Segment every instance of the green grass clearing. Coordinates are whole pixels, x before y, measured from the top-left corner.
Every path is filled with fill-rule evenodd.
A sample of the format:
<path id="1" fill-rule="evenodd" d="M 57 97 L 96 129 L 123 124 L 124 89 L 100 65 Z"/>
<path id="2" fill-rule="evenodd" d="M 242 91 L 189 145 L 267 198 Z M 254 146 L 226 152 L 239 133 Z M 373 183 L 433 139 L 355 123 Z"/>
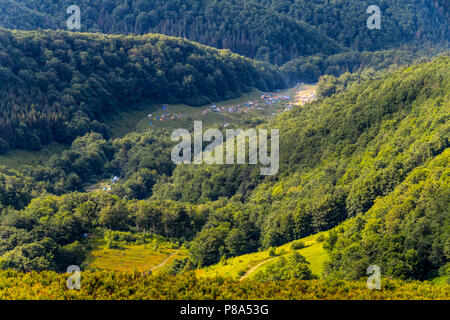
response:
<path id="1" fill-rule="evenodd" d="M 32 151 L 19 149 L 9 150 L 6 154 L 0 155 L 0 166 L 5 166 L 12 169 L 17 169 L 25 165 L 36 166 L 45 164 L 49 160 L 52 155 L 59 154 L 70 147 L 63 144 L 54 143 L 49 145 L 43 146 L 40 151 Z"/>
<path id="2" fill-rule="evenodd" d="M 260 263 L 269 259 L 274 258 L 269 255 L 269 250 L 258 252 L 244 255 L 227 259 L 225 264 L 221 263 L 197 270 L 197 275 L 204 277 L 211 277 L 220 276 L 240 279 L 244 273 Z M 328 257 L 327 253 L 323 247 L 323 242 L 317 242 L 316 239 L 319 234 L 315 234 L 295 241 L 303 241 L 307 247 L 297 250 L 292 250 L 291 247 L 292 242 L 283 245 L 276 248 L 276 252 L 277 256 L 273 260 L 262 265 L 251 273 L 248 277 L 249 278 L 253 277 L 258 271 L 262 270 L 282 256 L 286 255 L 295 251 L 303 255 L 310 264 L 311 269 L 314 274 L 321 276 L 323 271 L 324 263 Z"/>
<path id="3" fill-rule="evenodd" d="M 274 95 L 284 95 L 293 97 L 291 102 L 284 101 L 270 106 L 262 105 L 263 110 L 250 110 L 246 113 L 242 112 L 236 113 L 221 113 L 209 112 L 203 116 L 202 112 L 207 109 L 212 105 L 219 107 L 230 107 L 243 104 L 250 101 L 261 102 L 260 98 L 263 93 L 256 89 L 237 98 L 213 103 L 206 105 L 195 107 L 183 104 L 167 105 L 167 110 L 162 110 L 163 104 L 153 104 L 143 107 L 139 110 L 122 112 L 106 123 L 112 137 L 121 137 L 130 132 L 135 131 L 139 132 L 159 128 L 172 129 L 182 128 L 189 129 L 193 128 L 193 121 L 202 119 L 204 127 L 221 127 L 227 123 L 231 124 L 239 121 L 257 119 L 263 119 L 272 116 L 272 114 L 283 111 L 289 104 L 294 102 L 295 96 L 299 90 L 297 87 L 270 93 Z M 150 120 L 147 115 L 159 116 L 165 112 L 175 115 L 180 115 L 180 117 L 172 120 L 160 121 L 154 119 Z M 304 87 L 305 90 L 315 89 L 316 86 L 309 85 Z"/>
<path id="4" fill-rule="evenodd" d="M 91 268 L 105 270 L 127 272 L 132 272 L 136 270 L 142 272 L 148 272 L 153 268 L 165 262 L 164 266 L 153 271 L 161 271 L 175 259 L 181 259 L 185 257 L 187 253 L 185 248 L 176 249 L 172 247 L 172 243 L 159 244 L 157 248 L 151 243 L 138 245 L 130 244 L 121 245 L 123 247 L 119 249 L 113 248 L 107 248 L 103 240 L 99 240 L 95 246 L 94 250 L 91 251 L 86 261 L 87 265 Z"/>

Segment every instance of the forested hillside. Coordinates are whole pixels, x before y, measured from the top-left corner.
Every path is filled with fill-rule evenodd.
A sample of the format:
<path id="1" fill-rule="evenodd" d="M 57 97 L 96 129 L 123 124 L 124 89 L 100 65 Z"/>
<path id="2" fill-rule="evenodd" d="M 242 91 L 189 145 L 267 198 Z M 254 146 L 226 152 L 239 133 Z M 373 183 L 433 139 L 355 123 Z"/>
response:
<path id="1" fill-rule="evenodd" d="M 340 278 L 357 279 L 364 276 L 368 264 L 376 264 L 383 267 L 383 273 L 398 278 L 413 278 L 422 280 L 444 275 L 449 275 L 450 243 L 450 187 L 449 175 L 450 151 L 448 147 L 444 153 L 429 161 L 424 165 L 413 170 L 408 176 L 392 193 L 376 200 L 369 212 L 345 223 L 331 232 L 326 245 L 331 252 L 331 262 L 327 267 L 327 272 L 335 275 Z"/>
<path id="2" fill-rule="evenodd" d="M 151 195 L 153 186 L 162 175 L 170 176 L 175 166 L 171 160 L 170 155 L 173 144 L 170 139 L 171 132 L 167 130 L 154 130 L 143 133 L 133 133 L 121 138 L 107 141 L 100 134 L 94 133 L 75 139 L 70 149 L 50 158 L 46 165 L 23 169 L 26 175 L 31 177 L 48 192 L 59 195 L 75 191 L 84 191 L 88 186 L 117 175 L 122 178 L 122 182 L 115 185 L 112 192 L 126 199 L 146 199 Z"/>
<path id="3" fill-rule="evenodd" d="M 82 2 L 83 31 L 99 31 L 109 33 L 136 33 L 157 32 L 184 37 L 220 48 L 227 48 L 247 56 L 283 65 L 280 69 L 271 65 L 248 60 L 226 51 L 218 51 L 184 40 L 153 35 L 141 36 L 112 36 L 53 31 L 18 31 L 0 29 L 0 154 L 15 148 L 37 150 L 52 142 L 71 143 L 75 138 L 90 132 L 98 132 L 106 139 L 110 135 L 103 122 L 107 115 L 136 108 L 145 103 L 154 102 L 168 103 L 183 102 L 194 106 L 238 96 L 254 87 L 262 90 L 282 88 L 298 81 L 317 82 L 323 74 L 337 77 L 346 72 L 358 72 L 370 68 L 377 70 L 409 63 L 422 56 L 431 55 L 448 48 L 447 12 L 441 2 L 417 2 L 404 8 L 396 1 L 387 1 L 384 6 L 396 10 L 381 34 L 376 36 L 365 28 L 356 36 L 360 23 L 337 25 L 325 21 L 343 21 L 329 16 L 343 4 L 339 1 L 331 3 L 319 1 L 307 6 L 301 1 L 287 2 L 255 1 L 193 1 L 189 0 L 145 1 L 95 0 Z M 0 7 L 0 24 L 10 28 L 29 29 L 42 28 L 65 29 L 67 1 L 36 0 L 32 1 L 6 0 Z M 365 15 L 359 14 L 361 4 L 350 2 L 340 12 L 347 19 L 362 19 Z M 371 50 L 398 45 L 407 42 L 408 48 L 372 52 L 359 52 L 354 50 Z M 347 37 L 353 41 L 372 39 L 373 44 L 357 45 L 348 42 Z M 413 26 L 408 25 L 405 17 L 413 14 L 418 19 Z M 413 38 L 408 32 L 420 26 L 420 31 Z M 428 41 L 442 40 L 440 45 L 432 47 Z M 355 49 L 347 50 L 337 42 Z M 330 95 L 334 90 L 332 85 L 326 94 Z M 320 32 L 306 23 L 319 27 Z M 339 41 L 331 40 L 325 33 Z"/>
<path id="4" fill-rule="evenodd" d="M 328 55 L 342 50 L 342 46 L 306 23 L 284 16 L 253 1 L 223 0 L 162 0 L 140 1 L 102 0 L 83 0 L 77 2 L 82 14 L 82 24 L 81 31 L 121 34 L 133 34 L 158 33 L 185 38 L 214 47 L 229 49 L 236 53 L 277 64 L 281 64 L 294 58 L 321 53 Z M 0 9 L 0 25 L 9 28 L 24 29 L 28 30 L 40 28 L 49 29 L 66 29 L 66 21 L 68 17 L 66 10 L 74 1 L 65 0 L 61 1 L 49 0 L 5 0 L 9 5 Z"/>
<path id="5" fill-rule="evenodd" d="M 135 108 L 144 102 L 159 102 L 166 103 L 183 102 L 193 106 L 235 97 L 256 87 L 262 90 L 286 87 L 284 76 L 277 68 L 262 62 L 256 62 L 226 51 L 221 51 L 185 40 L 158 35 L 134 36 L 114 36 L 52 31 L 12 31 L 0 28 L 0 153 L 12 148 L 38 150 L 42 144 L 47 144 L 53 141 L 69 143 L 79 136 L 92 131 L 107 137 L 107 130 L 101 122 L 105 115 Z"/>
<path id="6" fill-rule="evenodd" d="M 163 165 L 169 144 L 162 132 L 138 133 L 108 142 L 95 132 L 77 139 L 70 150 L 51 160 L 47 166 L 21 171 L 29 179 L 19 184 L 18 173 L 6 169 L 0 181 L 3 209 L 0 218 L 0 262 L 2 267 L 23 270 L 61 270 L 69 264 L 82 264 L 92 243 L 83 237 L 84 233 L 103 233 L 109 230 L 122 232 L 118 236 L 137 240 L 144 232 L 151 232 L 185 244 L 189 249 L 189 259 L 180 262 L 179 271 L 215 264 L 220 260 L 279 245 L 319 232 L 332 229 L 348 218 L 353 219 L 330 232 L 326 244 L 332 258 L 327 275 L 345 276 L 352 279 L 358 278 L 369 264 L 380 263 L 385 274 L 408 279 L 425 279 L 444 270 L 448 259 L 448 163 L 450 100 L 450 57 L 442 56 L 431 61 L 384 73 L 373 78 L 359 78 L 348 82 L 342 92 L 277 116 L 259 127 L 280 129 L 280 175 L 261 178 L 258 168 L 248 165 L 209 166 Z M 45 190 L 56 193 L 65 193 L 103 175 L 118 174 L 124 179 L 111 192 L 69 193 L 61 196 L 43 195 L 37 197 L 32 195 Z M 16 202 L 26 206 L 8 207 Z"/>
<path id="7" fill-rule="evenodd" d="M 322 54 L 294 59 L 286 63 L 281 67 L 288 80 L 295 81 L 317 82 L 322 78 L 329 76 L 338 77 L 345 73 L 351 73 L 355 75 L 363 73 L 373 73 L 377 71 L 398 68 L 402 66 L 409 65 L 415 61 L 424 58 L 438 56 L 441 52 L 445 52 L 450 49 L 449 44 L 444 44 L 432 47 L 427 45 L 416 47 L 406 47 L 403 49 L 396 49 L 373 51 L 349 51 L 328 56 Z"/>
<path id="8" fill-rule="evenodd" d="M 235 250 L 227 245 L 231 234 L 242 243 L 241 253 L 246 253 L 247 248 L 261 245 L 265 247 L 282 244 L 319 231 L 328 230 L 348 218 L 365 213 L 373 207 L 376 198 L 389 195 L 402 183 L 413 170 L 444 152 L 449 147 L 449 58 L 445 57 L 386 75 L 382 78 L 351 85 L 345 92 L 282 115 L 266 126 L 281 128 L 280 157 L 280 174 L 278 178 L 269 177 L 262 181 L 254 168 L 230 166 L 225 169 L 211 166 L 198 167 L 178 166 L 169 181 L 157 184 L 154 189 L 154 199 L 169 199 L 201 203 L 225 197 L 233 199 L 224 210 L 209 220 L 193 242 L 191 249 L 198 260 L 208 264 L 224 255 L 228 255 Z M 257 230 L 246 228 L 241 221 L 242 215 L 258 226 Z M 397 271 L 408 277 L 423 277 L 423 273 L 408 274 L 404 271 Z M 438 238 L 434 239 L 443 246 L 439 236 L 448 235 L 448 231 L 440 229 Z M 445 218 L 445 208 L 439 207 L 439 219 Z M 434 267 L 443 265 L 441 260 Z"/>
<path id="9" fill-rule="evenodd" d="M 110 33 L 129 33 L 142 34 L 152 32 L 181 37 L 219 48 L 228 48 L 234 52 L 258 59 L 278 64 L 297 58 L 320 53 L 328 55 L 340 51 L 345 47 L 355 50 L 375 50 L 393 48 L 403 44 L 447 41 L 450 37 L 449 21 L 450 14 L 447 0 L 418 0 L 405 2 L 401 0 L 385 0 L 378 4 L 382 13 L 382 30 L 369 30 L 366 26 L 366 21 L 369 16 L 366 11 L 369 6 L 375 4 L 367 0 L 341 0 L 337 1 L 321 0 L 308 1 L 304 0 L 249 0 L 245 1 L 229 0 L 164 0 L 144 1 L 97 0 L 89 1 L 78 1 L 82 14 L 82 31 Z M 29 29 L 43 28 L 48 29 L 65 29 L 68 16 L 65 9 L 74 3 L 67 0 L 62 1 L 48 0 L 4 0 L 5 5 L 0 8 L 0 25 L 8 28 Z"/>
<path id="10" fill-rule="evenodd" d="M 0 0 L 0 298 L 131 299 L 410 299 L 449 298 L 450 260 L 450 2 L 446 0 L 189 0 L 19 0 Z M 203 129 L 279 129 L 279 169 L 275 175 L 262 176 L 259 165 L 174 164 L 171 159 L 173 128 L 192 129 L 194 120 L 204 120 Z M 64 273 L 70 265 L 81 266 L 83 283 L 81 290 L 66 290 Z M 379 265 L 382 275 L 382 290 L 367 290 L 363 281 L 369 265 Z M 81 29 L 68 31 L 67 21 L 71 4 L 81 8 Z M 370 29 L 367 25 L 370 4 L 381 8 L 381 29 Z M 241 136 L 236 144 L 248 146 Z"/>
<path id="11" fill-rule="evenodd" d="M 345 46 L 355 50 L 373 50 L 384 49 L 415 41 L 447 41 L 450 37 L 450 15 L 449 2 L 445 0 L 415 0 L 411 1 L 397 0 L 387 0 L 375 2 L 367 0 L 254 0 L 283 14 L 308 23 L 316 27 L 321 32 Z M 381 30 L 369 30 L 366 26 L 366 20 L 370 15 L 365 12 L 370 5 L 378 5 L 381 10 Z"/>

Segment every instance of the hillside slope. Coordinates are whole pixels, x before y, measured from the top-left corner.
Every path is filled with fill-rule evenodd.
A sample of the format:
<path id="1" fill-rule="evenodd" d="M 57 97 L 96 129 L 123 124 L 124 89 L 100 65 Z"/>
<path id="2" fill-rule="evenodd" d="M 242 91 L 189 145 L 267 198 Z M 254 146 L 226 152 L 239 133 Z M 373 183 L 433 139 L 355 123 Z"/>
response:
<path id="1" fill-rule="evenodd" d="M 228 48 L 237 53 L 278 64 L 303 56 L 319 53 L 328 54 L 339 51 L 344 47 L 356 50 L 377 50 L 397 47 L 404 44 L 448 41 L 450 34 L 449 24 L 450 14 L 448 2 L 444 0 L 417 0 L 406 3 L 402 0 L 386 0 L 378 4 L 382 14 L 382 30 L 369 30 L 366 25 L 366 21 L 369 16 L 366 12 L 367 8 L 375 3 L 367 0 L 340 0 L 336 1 L 324 0 L 248 0 L 244 1 L 230 0 L 157 0 L 153 1 L 85 0 L 77 2 L 82 12 L 82 31 L 88 31 L 108 33 L 131 33 L 140 34 L 154 32 L 183 37 L 219 48 Z M 45 0 L 4 0 L 5 4 L 0 7 L 0 25 L 5 27 L 30 30 L 39 28 L 65 29 L 67 17 L 66 10 L 73 3 L 68 0 L 59 1 Z"/>
<path id="2" fill-rule="evenodd" d="M 320 276 L 323 274 L 325 263 L 328 259 L 328 255 L 323 246 L 323 242 L 317 240 L 320 234 L 316 234 L 283 245 L 278 247 L 274 248 L 274 255 L 270 256 L 270 250 L 267 250 L 229 258 L 220 262 L 220 263 L 196 270 L 197 276 L 211 278 L 216 276 L 225 277 L 229 277 L 242 280 L 247 279 L 251 279 L 262 270 L 272 263 L 278 261 L 281 257 L 285 257 L 295 251 L 303 255 L 310 265 L 311 270 L 315 275 Z M 300 241 L 306 246 L 304 248 L 294 249 L 293 244 Z"/>
<path id="3" fill-rule="evenodd" d="M 390 276 L 395 278 L 429 280 L 444 283 L 450 279 L 450 242 L 450 182 L 450 150 L 448 149 L 440 155 L 412 171 L 405 180 L 389 195 L 377 199 L 371 209 L 365 214 L 360 214 L 325 233 L 320 237 L 325 238 L 325 242 L 316 241 L 320 233 L 277 247 L 274 251 L 277 256 L 271 256 L 268 250 L 230 258 L 197 271 L 198 275 L 204 277 L 222 276 L 239 279 L 252 278 L 259 272 L 263 271 L 271 264 L 294 251 L 298 252 L 306 258 L 313 273 L 327 278 L 331 276 L 339 279 L 356 280 L 366 277 L 366 271 L 369 265 L 378 265 L 384 277 Z M 293 250 L 293 245 L 300 240 L 307 246 L 298 250 Z"/>
<path id="4" fill-rule="evenodd" d="M 341 300 L 427 300 L 431 299 L 444 300 L 449 300 L 450 285 L 435 286 L 430 283 L 400 281 L 387 279 L 383 281 L 383 290 L 367 290 L 367 284 L 363 281 L 355 282 L 314 280 L 310 281 L 298 280 L 263 282 L 250 281 L 240 282 L 236 280 L 219 278 L 211 279 L 196 278 L 192 272 L 186 275 L 173 277 L 163 274 L 155 276 L 136 273 L 90 272 L 83 272 L 83 284 L 80 290 L 66 290 L 67 275 L 53 272 L 29 273 L 23 273 L 11 271 L 0 271 L 0 298 L 10 300 L 14 299 L 81 300 L 216 300 Z M 178 314 L 178 310 L 166 313 L 175 318 Z"/>
<path id="5" fill-rule="evenodd" d="M 450 57 L 444 56 L 372 78 L 349 83 L 343 92 L 282 114 L 263 124 L 261 128 L 280 128 L 280 174 L 262 178 L 258 166 L 209 166 L 205 165 L 166 167 L 158 178 L 158 163 L 166 163 L 169 136 L 158 132 L 133 135 L 117 141 L 114 150 L 97 134 L 91 134 L 76 140 L 73 147 L 60 159 L 54 158 L 54 168 L 40 168 L 34 173 L 44 179 L 57 169 L 68 181 L 56 179 L 55 185 L 76 183 L 75 174 L 89 181 L 89 174 L 99 174 L 107 162 L 103 158 L 116 152 L 117 157 L 108 169 L 125 168 L 130 179 L 122 186 L 131 199 L 140 199 L 142 190 L 153 188 L 153 199 L 135 201 L 99 190 L 83 193 L 70 193 L 59 197 L 50 195 L 32 196 L 30 192 L 36 192 L 31 181 L 22 187 L 13 172 L 6 172 L 2 184 L 4 205 L 10 205 L 15 196 L 24 204 L 31 196 L 33 201 L 24 208 L 5 208 L 0 216 L 2 239 L 0 245 L 1 267 L 22 270 L 61 270 L 68 262 L 77 264 L 84 259 L 83 253 L 89 248 L 83 233 L 113 230 L 136 234 L 153 233 L 187 245 L 190 257 L 178 266 L 189 269 L 202 268 L 230 258 L 282 245 L 318 232 L 329 230 L 350 218 L 349 227 L 332 231 L 326 243 L 334 260 L 327 270 L 329 274 L 357 278 L 368 263 L 381 263 L 387 274 L 397 277 L 420 279 L 444 272 L 448 258 L 448 162 L 450 103 Z M 53 184 L 40 182 L 35 187 L 50 190 Z M 274 262 L 276 270 L 302 258 L 293 258 L 285 265 Z M 335 232 L 343 233 L 342 242 L 336 242 Z M 338 262 L 345 255 L 349 264 Z M 149 157 L 149 150 L 158 150 Z"/>
<path id="6" fill-rule="evenodd" d="M 368 265 L 379 265 L 384 275 L 388 275 L 398 278 L 428 279 L 440 276 L 450 280 L 450 150 L 446 149 L 442 154 L 431 160 L 426 164 L 413 170 L 404 181 L 391 193 L 384 197 L 377 199 L 372 207 L 367 213 L 349 221 L 334 230 L 328 240 L 328 247 L 331 251 L 331 263 L 327 265 L 327 273 L 336 275 L 341 278 L 352 279 L 357 279 L 364 276 Z"/>
<path id="7" fill-rule="evenodd" d="M 80 31 L 120 34 L 129 34 L 161 33 L 166 35 L 184 37 L 194 41 L 218 48 L 224 48 L 243 55 L 277 64 L 281 64 L 293 58 L 320 53 L 331 54 L 343 50 L 339 44 L 307 24 L 279 14 L 252 1 L 224 0 L 162 0 L 142 1 L 100 0 L 83 0 L 76 3 L 81 9 L 82 26 Z M 75 3 L 68 0 L 59 1 L 45 0 L 6 0 L 7 4 L 0 6 L 0 26 L 11 28 L 30 30 L 39 28 L 50 29 L 66 29 L 66 21 L 69 16 L 66 12 L 67 8 Z"/>
<path id="8" fill-rule="evenodd" d="M 47 144 L 53 141 L 69 143 L 76 137 L 91 131 L 107 136 L 106 128 L 100 123 L 105 115 L 135 108 L 145 101 L 165 103 L 182 102 L 194 105 L 235 97 L 256 87 L 262 90 L 286 87 L 282 73 L 275 67 L 230 53 L 197 44 L 186 40 L 158 35 L 134 36 L 113 36 L 52 31 L 11 31 L 0 28 L 0 153 L 10 148 L 39 149 L 42 144 Z"/>
<path id="9" fill-rule="evenodd" d="M 255 0 L 263 5 L 283 14 L 312 25 L 322 32 L 346 47 L 356 50 L 378 50 L 416 42 L 417 43 L 430 41 L 435 42 L 446 41 L 450 40 L 450 9 L 448 0 L 416 0 L 412 1 L 396 0 L 388 0 L 376 2 L 364 0 Z M 370 15 L 365 12 L 370 5 L 379 5 L 381 12 L 381 30 L 368 30 L 366 22 Z"/>
<path id="10" fill-rule="evenodd" d="M 389 72 L 382 77 L 349 86 L 345 92 L 280 115 L 263 127 L 280 129 L 280 172 L 278 176 L 261 179 L 258 168 L 250 166 L 199 166 L 195 167 L 179 166 L 175 169 L 172 178 L 155 185 L 154 199 L 169 199 L 201 203 L 226 197 L 230 199 L 221 211 L 210 218 L 191 246 L 194 259 L 205 264 L 215 263 L 223 255 L 235 254 L 235 245 L 240 244 L 240 253 L 245 253 L 260 246 L 266 247 L 283 244 L 320 231 L 328 230 L 349 218 L 365 213 L 372 208 L 376 199 L 388 195 L 407 178 L 412 171 L 443 153 L 449 146 L 450 89 L 449 85 L 450 57 L 440 57 L 431 62 L 418 64 L 395 72 Z M 252 229 L 244 220 L 257 227 Z"/>

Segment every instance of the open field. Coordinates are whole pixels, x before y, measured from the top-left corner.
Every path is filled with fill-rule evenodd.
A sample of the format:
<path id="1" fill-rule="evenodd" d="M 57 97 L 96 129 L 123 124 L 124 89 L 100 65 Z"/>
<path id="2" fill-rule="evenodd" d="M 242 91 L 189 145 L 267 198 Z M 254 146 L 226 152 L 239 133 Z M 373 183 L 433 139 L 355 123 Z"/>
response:
<path id="1" fill-rule="evenodd" d="M 317 85 L 307 84 L 301 85 L 301 89 L 296 91 L 294 95 L 294 105 L 297 106 L 302 106 L 306 103 L 310 102 L 316 98 Z"/>
<path id="2" fill-rule="evenodd" d="M 302 86 L 274 92 L 264 93 L 256 89 L 249 93 L 245 94 L 238 98 L 217 102 L 202 106 L 196 107 L 180 104 L 174 105 L 154 104 L 141 108 L 141 110 L 121 113 L 114 119 L 108 122 L 108 126 L 112 137 L 120 137 L 131 131 L 143 131 L 155 128 L 162 128 L 171 129 L 184 128 L 188 129 L 193 127 L 193 121 L 202 119 L 204 127 L 210 127 L 214 126 L 219 127 L 239 121 L 255 119 L 262 119 L 283 111 L 289 105 L 294 103 L 297 96 L 302 95 L 301 92 L 314 93 L 316 89 L 317 85 L 304 85 Z M 202 113 L 214 104 L 218 108 L 225 107 L 225 108 L 243 105 L 248 102 L 260 103 L 261 110 L 255 109 L 248 110 L 247 112 L 221 112 L 223 113 L 209 112 L 205 114 Z M 261 98 L 261 94 L 269 94 L 281 96 L 292 96 L 292 101 L 282 101 L 272 105 L 265 104 Z M 155 117 L 160 117 L 164 113 L 171 115 L 162 120 L 161 119 L 155 120 Z M 147 116 L 152 113 L 152 120 Z M 174 119 L 169 118 L 174 115 Z"/>
<path id="3" fill-rule="evenodd" d="M 121 246 L 121 248 L 107 248 L 103 241 L 100 241 L 90 253 L 86 261 L 89 267 L 95 269 L 114 271 L 127 272 L 139 271 L 140 272 L 157 271 L 162 270 L 164 266 L 170 265 L 173 260 L 183 258 L 186 254 L 186 249 L 183 248 L 179 249 L 172 248 L 171 243 L 159 244 L 157 248 L 152 244 L 142 244 L 138 245 L 132 244 L 126 244 Z"/>
<path id="4" fill-rule="evenodd" d="M 58 154 L 65 150 L 70 146 L 61 144 L 55 143 L 48 145 L 44 146 L 40 151 L 32 151 L 19 149 L 9 150 L 6 154 L 0 155 L 0 166 L 5 166 L 8 168 L 16 169 L 21 167 L 25 165 L 35 166 L 43 164 L 51 158 L 54 154 Z"/>
<path id="5" fill-rule="evenodd" d="M 176 259 L 181 259 L 187 257 L 187 250 L 183 247 L 179 249 L 174 248 L 171 242 L 164 243 L 160 243 L 156 247 L 154 243 L 140 244 L 121 244 L 119 248 L 107 248 L 103 239 L 95 241 L 94 249 L 93 249 L 86 260 L 86 264 L 93 269 L 126 272 L 138 271 L 143 272 L 164 270 L 164 267 L 169 265 Z M 275 249 L 276 256 L 270 256 L 268 250 L 244 255 L 230 258 L 226 260 L 226 264 L 219 263 L 205 268 L 196 270 L 197 276 L 212 278 L 216 276 L 229 277 L 236 279 L 247 278 L 252 278 L 260 271 L 281 257 L 296 251 L 303 255 L 310 264 L 311 269 L 313 273 L 320 276 L 323 270 L 323 264 L 327 258 L 327 254 L 322 246 L 322 242 L 316 242 L 317 234 L 299 240 L 307 246 L 304 249 L 294 250 L 291 247 L 292 242 L 278 247 Z"/>
<path id="6" fill-rule="evenodd" d="M 301 241 L 305 243 L 306 247 L 298 250 L 292 250 L 291 246 L 292 242 L 281 246 L 277 247 L 275 251 L 277 256 L 273 257 L 269 255 L 269 250 L 244 255 L 227 259 L 225 264 L 221 263 L 197 270 L 197 275 L 203 277 L 225 276 L 240 280 L 244 275 L 248 278 L 252 278 L 258 271 L 262 270 L 282 256 L 286 255 L 295 251 L 303 255 L 310 264 L 310 267 L 313 273 L 320 276 L 323 270 L 323 264 L 327 258 L 327 254 L 322 246 L 323 242 L 317 242 L 316 239 L 319 234 L 317 234 L 295 241 Z M 261 263 L 261 265 L 248 274 L 250 270 Z M 272 261 L 266 261 L 270 259 Z"/>

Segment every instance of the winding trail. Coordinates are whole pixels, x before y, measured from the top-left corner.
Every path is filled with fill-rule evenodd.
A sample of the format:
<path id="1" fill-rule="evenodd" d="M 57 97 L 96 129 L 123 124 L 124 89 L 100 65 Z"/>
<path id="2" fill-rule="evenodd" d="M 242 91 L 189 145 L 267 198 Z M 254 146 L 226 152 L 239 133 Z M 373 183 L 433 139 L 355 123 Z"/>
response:
<path id="1" fill-rule="evenodd" d="M 260 263 L 253 267 L 244 274 L 240 279 L 240 281 L 242 281 L 246 278 L 258 268 L 262 265 L 279 257 L 274 257 L 269 259 L 268 259 L 261 262 Z"/>
<path id="2" fill-rule="evenodd" d="M 150 271 L 153 271 L 158 268 L 162 267 L 167 263 L 169 259 L 179 252 L 179 250 L 177 250 L 174 252 L 166 258 L 163 262 L 156 266 L 150 269 Z"/>

